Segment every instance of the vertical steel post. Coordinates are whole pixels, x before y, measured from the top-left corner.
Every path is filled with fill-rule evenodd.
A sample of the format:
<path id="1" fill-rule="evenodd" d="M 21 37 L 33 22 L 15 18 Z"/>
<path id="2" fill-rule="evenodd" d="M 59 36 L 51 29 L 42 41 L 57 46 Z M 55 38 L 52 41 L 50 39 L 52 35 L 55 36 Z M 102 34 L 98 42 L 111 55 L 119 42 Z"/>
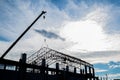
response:
<path id="1" fill-rule="evenodd" d="M 88 78 L 87 69 L 87 65 L 85 65 L 85 79 L 87 80 Z"/>
<path id="2" fill-rule="evenodd" d="M 42 59 L 42 65 L 40 71 L 40 73 L 42 77 L 41 76 L 42 80 L 46 80 L 45 73 L 46 61 L 45 59 Z"/>
<path id="3" fill-rule="evenodd" d="M 64 75 L 64 79 L 67 80 L 69 80 L 69 66 L 66 66 L 66 70 Z"/>
<path id="4" fill-rule="evenodd" d="M 85 64 L 85 74 L 87 74 L 87 66 Z"/>
<path id="5" fill-rule="evenodd" d="M 59 67 L 59 63 L 56 63 L 56 73 L 58 76 Z"/>
<path id="6" fill-rule="evenodd" d="M 91 67 L 89 67 L 89 70 L 90 80 L 92 80 L 92 78 L 91 75 L 92 77 L 91 71 Z"/>
<path id="7" fill-rule="evenodd" d="M 80 74 L 83 74 L 82 69 L 80 69 Z"/>
<path id="8" fill-rule="evenodd" d="M 19 71 L 19 80 L 25 80 L 26 67 L 25 65 L 26 63 L 26 54 L 25 53 L 21 55 L 21 58 L 19 62 L 20 62 Z"/>
<path id="9" fill-rule="evenodd" d="M 59 63 L 56 63 L 56 80 L 59 80 Z"/>
<path id="10" fill-rule="evenodd" d="M 74 72 L 76 75 L 76 67 L 74 67 Z"/>
<path id="11" fill-rule="evenodd" d="M 92 68 L 92 72 L 93 80 L 95 80 L 95 73 L 94 68 Z"/>

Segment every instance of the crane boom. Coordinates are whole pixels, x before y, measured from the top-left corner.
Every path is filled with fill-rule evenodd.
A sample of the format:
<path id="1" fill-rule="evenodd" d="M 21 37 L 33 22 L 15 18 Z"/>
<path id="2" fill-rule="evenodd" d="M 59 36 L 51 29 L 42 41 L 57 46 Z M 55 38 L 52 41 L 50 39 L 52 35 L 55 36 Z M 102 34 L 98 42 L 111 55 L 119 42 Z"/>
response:
<path id="1" fill-rule="evenodd" d="M 5 52 L 1 57 L 0 59 L 3 59 L 7 54 L 16 44 L 25 34 L 35 23 L 42 15 L 46 13 L 46 11 L 42 11 L 42 13 L 29 25 L 31 26 L 28 26 L 24 32 L 16 39 L 13 43 Z"/>

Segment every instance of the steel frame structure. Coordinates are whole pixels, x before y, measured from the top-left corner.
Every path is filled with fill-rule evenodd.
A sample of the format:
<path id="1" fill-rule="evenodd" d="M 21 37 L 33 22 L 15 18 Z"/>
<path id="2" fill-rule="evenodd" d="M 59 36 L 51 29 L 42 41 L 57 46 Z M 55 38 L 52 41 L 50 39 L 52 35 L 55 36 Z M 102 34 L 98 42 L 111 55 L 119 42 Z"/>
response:
<path id="1" fill-rule="evenodd" d="M 64 66 L 69 66 L 70 68 L 74 68 L 73 67 L 78 69 L 82 69 L 86 67 L 83 66 L 86 66 L 92 68 L 93 68 L 93 65 L 87 62 L 82 60 L 69 55 L 64 54 L 55 50 L 51 49 L 47 47 L 44 47 L 42 48 L 35 53 L 31 55 L 31 56 L 27 58 L 27 63 L 29 64 L 42 65 L 42 59 L 45 59 L 46 60 L 46 64 L 49 66 L 56 63 L 59 63 L 61 66 L 61 70 L 63 67 L 62 66 L 63 66 L 66 67 Z M 72 69 L 71 71 L 73 71 Z"/>

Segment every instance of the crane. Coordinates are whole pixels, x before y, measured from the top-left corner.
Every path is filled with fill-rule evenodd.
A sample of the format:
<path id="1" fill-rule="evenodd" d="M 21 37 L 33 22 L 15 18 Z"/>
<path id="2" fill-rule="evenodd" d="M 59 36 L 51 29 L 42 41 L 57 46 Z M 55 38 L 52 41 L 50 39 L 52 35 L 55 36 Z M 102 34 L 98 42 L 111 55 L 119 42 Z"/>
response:
<path id="1" fill-rule="evenodd" d="M 12 44 L 4 53 L 0 58 L 1 59 L 3 59 L 8 53 L 16 44 L 25 34 L 35 23 L 42 15 L 46 13 L 46 11 L 42 11 L 40 15 L 30 24 L 20 36 L 15 40 Z M 45 18 L 45 16 L 42 17 Z"/>

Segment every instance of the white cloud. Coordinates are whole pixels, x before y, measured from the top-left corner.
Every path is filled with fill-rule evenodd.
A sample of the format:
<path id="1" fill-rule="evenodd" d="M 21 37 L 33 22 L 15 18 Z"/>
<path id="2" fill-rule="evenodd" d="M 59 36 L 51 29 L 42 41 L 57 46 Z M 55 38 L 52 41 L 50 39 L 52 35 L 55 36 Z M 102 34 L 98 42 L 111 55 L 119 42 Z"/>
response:
<path id="1" fill-rule="evenodd" d="M 104 69 L 95 68 L 95 72 L 104 72 L 109 71 Z"/>
<path id="2" fill-rule="evenodd" d="M 81 52 L 74 52 L 73 50 L 73 52 L 66 50 L 67 51 L 63 51 L 66 52 L 68 54 L 76 57 L 86 61 L 92 64 L 101 63 L 109 63 L 111 61 L 118 62 L 119 61 L 120 51 L 98 51 L 94 52 L 82 51 L 81 49 Z"/>
<path id="3" fill-rule="evenodd" d="M 68 42 L 69 41 L 75 42 L 71 48 L 69 48 L 69 50 L 78 51 L 82 50 L 91 51 L 96 51 L 113 50 L 118 50 L 119 46 L 116 44 L 120 44 L 119 43 L 118 39 L 119 41 L 120 39 L 117 37 L 118 36 L 120 35 L 118 33 L 117 36 L 116 36 L 114 35 L 110 35 L 106 33 L 106 27 L 110 25 L 106 25 L 109 19 L 110 19 L 109 12 L 111 10 L 111 6 L 109 5 L 107 5 L 103 7 L 103 5 L 97 6 L 99 5 L 93 5 L 90 9 L 90 11 L 85 13 L 87 14 L 83 16 L 81 16 L 83 17 L 76 21 L 71 21 L 65 22 L 61 30 L 61 35 L 62 35 L 67 38 Z M 76 6 L 78 9 L 80 6 L 77 6 L 73 3 L 70 3 L 72 4 L 70 5 L 75 7 L 75 10 L 77 11 L 79 10 L 76 10 Z M 84 5 L 83 7 L 82 5 L 83 9 L 85 5 L 88 6 L 85 4 L 83 4 Z M 69 8 L 68 9 L 70 12 Z M 76 12 L 74 12 L 76 13 L 78 12 Z"/>
<path id="4" fill-rule="evenodd" d="M 110 69 L 120 68 L 120 63 L 118 62 L 115 63 L 113 62 L 108 64 Z"/>
<path id="5" fill-rule="evenodd" d="M 120 77 L 120 73 L 116 73 L 118 74 L 108 74 L 108 78 L 111 79 L 119 79 Z"/>
<path id="6" fill-rule="evenodd" d="M 87 13 L 81 18 L 76 21 L 71 21 L 65 22 L 61 30 L 61 35 L 63 35 L 66 39 L 67 41 L 71 42 L 72 46 L 70 46 L 67 48 L 65 49 L 70 50 L 67 52 L 71 51 L 70 55 L 71 54 L 77 57 L 82 58 L 87 61 L 93 63 L 108 63 L 110 61 L 115 61 L 115 62 L 119 61 L 119 57 L 117 56 L 120 56 L 119 45 L 120 44 L 119 41 L 120 40 L 119 37 L 120 35 L 118 34 L 111 35 L 106 33 L 106 29 L 109 25 L 107 23 L 111 17 L 109 14 L 110 10 L 111 12 L 112 6 L 110 5 L 103 5 L 99 6 L 97 5 L 93 5 Z M 77 10 L 73 13 L 77 13 L 77 11 L 80 11 L 75 9 L 79 9 L 80 6 L 77 6 L 73 4 L 75 3 L 71 3 L 71 6 L 75 6 L 72 8 L 76 8 L 73 10 Z M 68 11 L 70 11 L 71 7 L 69 5 Z M 86 9 L 83 10 L 86 10 L 87 9 L 87 5 L 86 4 L 83 6 L 86 6 Z M 77 14 L 78 18 L 80 17 Z M 85 12 L 87 11 L 83 11 Z"/>
<path id="7" fill-rule="evenodd" d="M 120 65 L 111 65 L 110 68 L 120 68 Z"/>
<path id="8" fill-rule="evenodd" d="M 10 44 L 11 43 L 7 42 L 0 41 L 0 57 L 2 53 L 4 53 L 7 48 L 7 46 L 8 48 Z"/>
<path id="9" fill-rule="evenodd" d="M 91 51 L 105 50 L 107 48 L 104 46 L 108 44 L 104 42 L 106 42 L 105 40 L 106 36 L 103 31 L 101 25 L 100 25 L 94 21 L 90 20 L 85 20 L 85 21 L 69 22 L 62 28 L 64 29 L 61 29 L 61 35 L 62 35 L 69 41 L 71 41 L 77 44 L 73 44 L 75 45 L 71 47 L 73 48 L 69 48 L 72 50 L 78 50 L 78 52 L 80 48 L 81 49 Z"/>
<path id="10" fill-rule="evenodd" d="M 109 7 L 108 6 L 106 7 L 105 5 L 103 9 L 103 7 L 99 7 L 95 5 L 95 7 L 94 5 L 92 9 L 83 19 L 87 20 L 91 20 L 95 21 L 100 25 L 102 26 L 100 27 L 104 27 L 104 26 L 109 18 L 109 13 L 108 15 Z"/>

